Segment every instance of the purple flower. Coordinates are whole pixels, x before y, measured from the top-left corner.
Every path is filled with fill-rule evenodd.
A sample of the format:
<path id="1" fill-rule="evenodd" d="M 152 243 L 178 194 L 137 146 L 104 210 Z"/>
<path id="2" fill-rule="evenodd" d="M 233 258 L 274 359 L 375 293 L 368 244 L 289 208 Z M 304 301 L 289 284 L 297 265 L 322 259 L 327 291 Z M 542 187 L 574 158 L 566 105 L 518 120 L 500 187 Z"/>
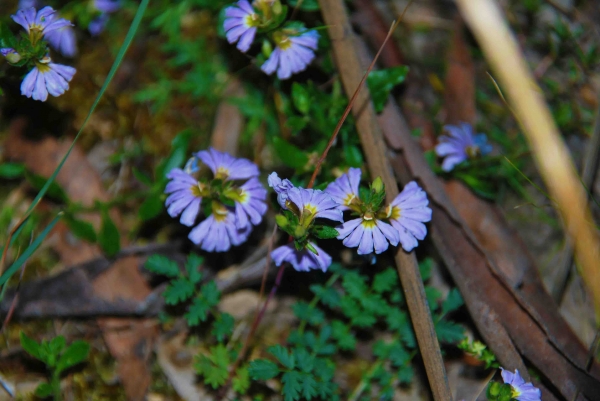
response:
<path id="1" fill-rule="evenodd" d="M 227 153 L 220 152 L 212 148 L 206 151 L 199 151 L 196 155 L 201 161 L 211 169 L 216 179 L 231 180 L 239 180 L 248 179 L 259 175 L 259 170 L 257 166 L 248 159 L 240 158 L 235 158 Z"/>
<path id="2" fill-rule="evenodd" d="M 175 168 L 166 175 L 171 181 L 166 185 L 165 193 L 170 194 L 166 200 L 165 205 L 166 205 L 168 214 L 172 217 L 176 217 L 181 214 L 180 222 L 187 227 L 192 226 L 195 222 L 200 211 L 200 207 L 205 189 L 204 185 L 190 175 L 178 168 Z"/>
<path id="3" fill-rule="evenodd" d="M 287 210 L 286 202 L 288 198 L 288 191 L 294 187 L 290 180 L 286 179 L 280 179 L 276 172 L 272 172 L 268 178 L 268 184 L 277 194 L 277 200 L 280 206 L 285 210 Z"/>
<path id="4" fill-rule="evenodd" d="M 533 384 L 529 382 L 527 384 L 516 369 L 514 375 L 513 373 L 502 368 L 501 369 L 501 373 L 504 383 L 511 385 L 512 389 L 512 397 L 520 401 L 541 401 L 541 391 L 537 388 L 533 386 Z"/>
<path id="5" fill-rule="evenodd" d="M 121 7 L 121 1 L 119 0 L 94 0 L 93 4 L 95 9 L 103 13 L 112 13 L 118 11 Z"/>
<path id="6" fill-rule="evenodd" d="M 249 225 L 241 229 L 237 227 L 235 215 L 224 207 L 212 211 L 213 212 L 207 219 L 203 221 L 189 233 L 188 238 L 194 243 L 198 245 L 204 250 L 210 252 L 223 252 L 229 250 L 232 245 L 236 246 L 246 241 L 252 229 L 253 225 Z"/>
<path id="7" fill-rule="evenodd" d="M 361 170 L 358 168 L 350 168 L 348 173 L 344 174 L 328 185 L 324 192 L 328 193 L 339 204 L 341 210 L 349 210 L 349 206 L 355 198 L 359 198 L 359 186 L 361 178 Z"/>
<path id="8" fill-rule="evenodd" d="M 293 243 L 282 246 L 272 251 L 271 256 L 275 264 L 279 266 L 284 262 L 288 262 L 298 271 L 308 271 L 312 269 L 319 269 L 325 272 L 332 262 L 332 258 L 314 243 L 310 242 L 309 244 L 316 250 L 318 254 L 316 254 L 306 248 L 300 251 L 296 249 Z"/>
<path id="9" fill-rule="evenodd" d="M 277 75 L 279 79 L 288 79 L 291 75 L 305 70 L 314 58 L 319 36 L 316 31 L 310 30 L 297 35 L 287 35 L 280 31 L 274 33 L 274 39 L 277 45 L 268 60 L 263 64 L 261 68 L 266 74 L 270 75 L 277 70 Z"/>
<path id="10" fill-rule="evenodd" d="M 109 19 L 108 15 L 104 13 L 102 13 L 97 17 L 90 22 L 88 26 L 88 30 L 93 37 L 97 36 L 101 34 L 104 30 L 105 29 Z"/>
<path id="11" fill-rule="evenodd" d="M 46 38 L 51 47 L 58 51 L 63 55 L 67 57 L 74 57 L 77 53 L 77 47 L 75 30 L 70 26 L 66 26 L 52 31 L 46 34 L 45 38 Z"/>
<path id="12" fill-rule="evenodd" d="M 249 220 L 254 225 L 258 225 L 262 220 L 262 216 L 267 212 L 267 206 L 265 202 L 267 191 L 256 177 L 253 177 L 241 186 L 235 202 L 235 209 L 236 223 L 238 228 L 245 228 L 248 224 Z"/>
<path id="13" fill-rule="evenodd" d="M 13 20 L 24 28 L 25 28 L 28 33 L 35 32 L 39 33 L 43 35 L 66 26 L 71 26 L 72 24 L 68 21 L 64 19 L 55 17 L 54 15 L 56 11 L 51 7 L 45 7 L 36 13 L 35 8 L 31 7 L 30 8 L 18 10 L 16 14 L 11 16 Z"/>
<path id="14" fill-rule="evenodd" d="M 49 94 L 56 97 L 60 96 L 69 89 L 69 83 L 76 72 L 75 68 L 50 62 L 46 63 L 37 62 L 35 67 L 26 75 L 21 85 L 21 94 L 35 100 L 46 101 Z"/>
<path id="15" fill-rule="evenodd" d="M 417 239 L 422 241 L 425 237 L 427 232 L 426 226 L 422 223 L 431 221 L 432 211 L 428 206 L 429 201 L 426 194 L 415 181 L 410 181 L 388 207 L 387 214 L 391 224 L 398 232 L 400 241 L 404 250 L 409 252 L 418 245 Z"/>
<path id="16" fill-rule="evenodd" d="M 450 125 L 443 126 L 449 135 L 441 135 L 439 138 L 439 143 L 435 148 L 436 154 L 440 157 L 445 157 L 442 166 L 442 170 L 449 172 L 458 164 L 463 162 L 468 158 L 472 158 L 490 153 L 492 149 L 491 145 L 487 143 L 487 138 L 485 134 L 480 134 L 474 135 L 471 125 L 466 123 L 462 123 L 458 126 Z"/>
<path id="17" fill-rule="evenodd" d="M 343 240 L 343 244 L 348 247 L 358 247 L 357 253 L 361 255 L 369 254 L 374 252 L 377 254 L 381 253 L 388 249 L 388 242 L 395 246 L 399 243 L 399 234 L 397 230 L 388 224 L 376 218 L 370 213 L 365 213 L 364 216 L 348 221 L 336 228 L 339 234 L 337 238 Z"/>
<path id="18" fill-rule="evenodd" d="M 253 41 L 257 31 L 258 15 L 247 0 L 239 0 L 236 5 L 226 8 L 225 13 L 224 28 L 228 42 L 232 44 L 233 43 L 238 42 L 237 47 L 240 51 L 245 52 L 249 49 Z"/>
<path id="19" fill-rule="evenodd" d="M 296 208 L 295 212 L 298 217 L 300 225 L 307 227 L 316 218 L 323 218 L 335 221 L 343 222 L 343 214 L 338 205 L 329 195 L 324 192 L 319 190 L 299 188 L 294 187 L 288 191 L 288 201 L 292 203 Z"/>
<path id="20" fill-rule="evenodd" d="M 0 50 L 0 54 L 5 57 L 8 61 L 9 62 L 14 64 L 19 62 L 21 60 L 21 56 L 20 55 L 15 49 L 11 48 L 1 48 Z"/>
<path id="21" fill-rule="evenodd" d="M 32 8 L 37 8 L 38 6 L 38 1 L 36 0 L 20 0 L 18 4 L 18 9 L 24 9 L 34 7 Z"/>

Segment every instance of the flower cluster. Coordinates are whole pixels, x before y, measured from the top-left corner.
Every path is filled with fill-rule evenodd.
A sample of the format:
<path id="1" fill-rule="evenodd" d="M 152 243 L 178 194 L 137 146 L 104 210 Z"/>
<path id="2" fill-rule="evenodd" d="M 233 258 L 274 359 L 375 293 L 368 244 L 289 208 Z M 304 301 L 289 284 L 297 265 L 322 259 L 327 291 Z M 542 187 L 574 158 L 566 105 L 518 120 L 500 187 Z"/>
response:
<path id="1" fill-rule="evenodd" d="M 501 374 L 504 384 L 501 384 L 497 382 L 491 382 L 487 390 L 487 396 L 488 400 L 499 401 L 511 401 L 515 400 L 520 401 L 541 401 L 541 391 L 531 383 L 524 380 L 516 369 L 514 373 L 501 368 Z"/>
<path id="2" fill-rule="evenodd" d="M 261 70 L 269 75 L 277 72 L 278 78 L 282 80 L 290 78 L 294 74 L 304 71 L 314 58 L 318 43 L 319 36 L 316 31 L 306 29 L 300 24 L 296 22 L 289 23 L 281 27 L 287 13 L 287 7 L 281 5 L 280 0 L 255 0 L 252 5 L 246 0 L 239 0 L 236 4 L 225 9 L 224 29 L 229 43 L 237 43 L 237 48 L 243 52 L 247 52 L 254 41 L 257 33 L 266 33 L 267 37 L 262 44 L 263 52 L 268 59 L 261 65 Z"/>
<path id="3" fill-rule="evenodd" d="M 265 202 L 267 191 L 258 180 L 259 171 L 257 166 L 247 159 L 236 158 L 211 148 L 206 151 L 199 151 L 187 164 L 185 170 L 177 168 L 170 171 L 167 176 L 170 180 L 164 192 L 170 195 L 166 199 L 167 213 L 173 217 L 180 216 L 180 222 L 189 228 L 195 224 L 200 214 L 204 214 L 206 218 L 190 231 L 188 238 L 207 252 L 223 252 L 229 250 L 232 245 L 239 245 L 246 241 L 254 226 L 260 224 L 267 209 Z M 195 177 L 202 172 L 198 160 L 212 172 L 212 179 Z"/>
<path id="4" fill-rule="evenodd" d="M 282 180 L 273 172 L 269 178 L 269 184 L 277 194 L 278 202 L 284 211 L 277 219 L 278 225 L 294 239 L 293 244 L 285 245 L 273 251 L 272 256 L 277 266 L 287 260 L 298 272 L 318 268 L 324 271 L 331 264 L 331 258 L 321 249 L 317 247 L 314 239 L 336 238 L 342 240 L 346 247 L 358 247 L 358 254 L 381 253 L 388 249 L 389 244 L 395 245 L 401 244 L 404 250 L 411 251 L 426 236 L 427 230 L 424 223 L 431 220 L 431 212 L 425 192 L 414 182 L 409 183 L 390 205 L 384 207 L 385 190 L 380 178 L 376 179 L 369 190 L 360 187 L 361 171 L 357 168 L 351 168 L 348 173 L 341 176 L 329 185 L 324 192 L 294 187 L 289 180 Z M 335 228 L 315 223 L 317 218 L 326 219 L 342 223 Z M 350 211 L 354 218 L 344 222 L 343 211 Z"/>
<path id="5" fill-rule="evenodd" d="M 444 158 L 442 165 L 442 170 L 446 172 L 450 171 L 457 165 L 468 159 L 486 155 L 492 151 L 492 146 L 487 141 L 486 135 L 481 133 L 476 135 L 473 133 L 473 129 L 471 125 L 467 123 L 462 123 L 457 126 L 451 125 L 443 126 L 448 135 L 441 135 L 439 138 L 439 144 L 435 147 L 435 151 L 438 156 Z"/>
<path id="6" fill-rule="evenodd" d="M 76 71 L 73 67 L 53 63 L 48 53 L 47 44 L 54 36 L 58 32 L 72 26 L 70 22 L 58 16 L 55 10 L 50 7 L 45 7 L 38 11 L 32 7 L 20 9 L 13 17 L 11 18 L 25 29 L 28 35 L 18 39 L 12 36 L 2 38 L 10 47 L 1 48 L 0 52 L 9 63 L 15 66 L 26 66 L 31 68 L 30 72 L 26 75 L 21 85 L 21 94 L 39 101 L 46 101 L 49 94 L 56 97 L 61 95 L 69 89 L 69 83 L 72 79 Z"/>

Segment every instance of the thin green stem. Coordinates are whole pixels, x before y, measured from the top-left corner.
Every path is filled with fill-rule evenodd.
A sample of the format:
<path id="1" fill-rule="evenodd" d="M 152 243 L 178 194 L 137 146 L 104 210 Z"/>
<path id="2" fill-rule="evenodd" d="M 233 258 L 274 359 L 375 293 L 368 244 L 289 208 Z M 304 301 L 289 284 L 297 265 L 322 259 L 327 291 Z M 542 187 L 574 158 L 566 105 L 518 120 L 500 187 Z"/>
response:
<path id="1" fill-rule="evenodd" d="M 61 387 L 60 378 L 60 373 L 58 369 L 54 369 L 52 375 L 51 381 L 51 385 L 53 390 L 53 395 L 54 401 L 61 401 L 62 399 Z"/>

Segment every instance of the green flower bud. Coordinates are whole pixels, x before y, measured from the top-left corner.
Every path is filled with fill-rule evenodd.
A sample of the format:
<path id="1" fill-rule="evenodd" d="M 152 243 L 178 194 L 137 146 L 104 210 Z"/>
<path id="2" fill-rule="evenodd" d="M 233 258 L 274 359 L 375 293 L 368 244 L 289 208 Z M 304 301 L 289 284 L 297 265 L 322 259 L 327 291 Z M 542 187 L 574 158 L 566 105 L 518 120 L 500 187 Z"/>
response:
<path id="1" fill-rule="evenodd" d="M 279 214 L 277 215 L 276 216 L 276 221 L 277 225 L 283 229 L 285 229 L 289 224 L 288 219 L 283 215 Z"/>
<path id="2" fill-rule="evenodd" d="M 273 50 L 271 43 L 268 40 L 264 39 L 262 45 L 262 52 L 264 56 L 268 58 L 271 54 Z"/>
<path id="3" fill-rule="evenodd" d="M 294 238 L 301 238 L 305 236 L 306 234 L 306 229 L 303 227 L 299 225 L 294 229 L 294 233 L 293 234 Z"/>
<path id="4" fill-rule="evenodd" d="M 272 5 L 272 11 L 275 16 L 279 15 L 282 13 L 283 9 L 281 2 L 278 0 L 276 0 Z"/>
<path id="5" fill-rule="evenodd" d="M 494 381 L 490 383 L 487 389 L 487 393 L 488 399 L 494 400 L 497 399 L 498 395 L 500 394 L 500 390 L 502 386 L 500 383 Z"/>
<path id="6" fill-rule="evenodd" d="M 377 177 L 373 182 L 371 187 L 374 192 L 378 194 L 382 193 L 385 189 L 385 187 L 381 178 L 382 177 Z"/>

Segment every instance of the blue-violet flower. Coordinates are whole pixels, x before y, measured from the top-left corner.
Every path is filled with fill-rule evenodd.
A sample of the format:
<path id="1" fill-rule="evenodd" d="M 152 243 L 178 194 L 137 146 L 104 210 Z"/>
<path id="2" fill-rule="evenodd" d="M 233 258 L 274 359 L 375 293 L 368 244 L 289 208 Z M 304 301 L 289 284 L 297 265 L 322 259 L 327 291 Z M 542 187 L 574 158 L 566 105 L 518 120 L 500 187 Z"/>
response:
<path id="1" fill-rule="evenodd" d="M 46 34 L 45 37 L 51 47 L 59 52 L 63 55 L 67 57 L 72 57 L 76 56 L 77 52 L 77 48 L 76 35 L 75 31 L 72 26 L 64 26 L 64 27 L 54 30 Z"/>
<path id="2" fill-rule="evenodd" d="M 276 46 L 269 58 L 260 68 L 267 74 L 270 75 L 277 71 L 278 78 L 282 80 L 290 78 L 291 75 L 305 70 L 314 58 L 319 36 L 317 32 L 313 30 L 305 31 L 301 33 L 288 34 L 285 30 L 275 32 L 273 36 Z"/>
<path id="3" fill-rule="evenodd" d="M 11 16 L 13 20 L 24 28 L 29 34 L 36 34 L 36 40 L 48 33 L 66 26 L 73 25 L 65 19 L 53 17 L 56 11 L 51 7 L 45 7 L 38 11 L 35 8 L 31 7 L 30 8 L 18 10 L 16 14 Z"/>
<path id="4" fill-rule="evenodd" d="M 166 186 L 165 193 L 170 194 L 167 198 L 165 202 L 168 214 L 172 217 L 176 217 L 181 214 L 180 223 L 186 226 L 192 226 L 195 222 L 200 211 L 200 207 L 202 200 L 202 195 L 205 191 L 205 185 L 197 180 L 189 174 L 178 168 L 175 168 L 167 174 L 167 178 L 171 180 Z"/>
<path id="5" fill-rule="evenodd" d="M 409 252 L 418 245 L 417 240 L 423 240 L 427 233 L 427 228 L 423 223 L 431 221 L 432 211 L 428 206 L 429 201 L 425 192 L 416 182 L 410 181 L 403 189 L 387 208 L 386 213 L 391 224 L 398 232 L 401 245 L 405 251 Z"/>
<path id="6" fill-rule="evenodd" d="M 259 170 L 257 166 L 248 159 L 240 158 L 235 158 L 227 153 L 221 152 L 211 148 L 207 151 L 199 151 L 196 155 L 201 161 L 211 169 L 216 179 L 228 180 L 239 180 L 248 179 L 259 175 Z"/>
<path id="7" fill-rule="evenodd" d="M 285 210 L 287 210 L 286 202 L 288 198 L 288 191 L 294 187 L 290 180 L 284 179 L 279 178 L 276 172 L 272 172 L 268 178 L 268 184 L 277 194 L 277 200 L 280 206 Z"/>
<path id="8" fill-rule="evenodd" d="M 339 204 L 342 210 L 349 210 L 353 200 L 359 197 L 359 188 L 361 177 L 361 168 L 350 168 L 347 174 L 344 174 L 328 185 L 325 191 Z"/>
<path id="9" fill-rule="evenodd" d="M 27 97 L 33 98 L 35 100 L 46 101 L 49 94 L 56 97 L 60 96 L 69 89 L 69 83 L 73 77 L 76 71 L 73 67 L 53 63 L 49 61 L 49 57 L 47 57 L 41 62 L 36 62 L 34 67 L 25 77 L 21 85 L 21 94 Z"/>
<path id="10" fill-rule="evenodd" d="M 253 41 L 257 31 L 258 15 L 254 9 L 247 0 L 239 0 L 236 5 L 228 7 L 225 10 L 224 29 L 226 33 L 226 37 L 229 43 L 233 43 L 238 42 L 237 47 L 240 51 L 245 52 L 249 49 Z"/>
<path id="11" fill-rule="evenodd" d="M 486 155 L 492 151 L 492 146 L 488 144 L 486 135 L 481 133 L 474 136 L 472 125 L 466 123 L 462 123 L 458 126 L 450 125 L 443 126 L 449 135 L 441 135 L 439 138 L 439 144 L 435 147 L 435 151 L 438 156 L 444 158 L 442 165 L 442 170 L 448 172 L 452 170 L 457 165 L 469 158 L 474 158 L 480 155 Z"/>
<path id="12" fill-rule="evenodd" d="M 310 246 L 316 250 L 317 254 L 311 251 L 306 248 L 302 250 L 298 251 L 293 244 L 287 244 L 277 248 L 271 252 L 271 256 L 276 266 L 280 266 L 282 263 L 287 262 L 291 264 L 296 271 L 309 271 L 312 269 L 319 269 L 325 272 L 332 262 L 332 257 L 320 248 L 313 242 L 309 242 Z"/>
<path id="13" fill-rule="evenodd" d="M 527 384 L 516 369 L 514 374 L 506 369 L 501 368 L 501 373 L 504 383 L 511 385 L 512 389 L 512 398 L 516 399 L 519 401 L 541 401 L 541 391 L 529 382 Z"/>
<path id="14" fill-rule="evenodd" d="M 229 250 L 232 245 L 236 246 L 241 244 L 246 241 L 253 227 L 249 225 L 242 229 L 238 228 L 234 214 L 223 205 L 213 206 L 213 212 L 207 219 L 203 221 L 189 233 L 188 238 L 194 243 L 198 245 L 204 250 L 210 252 L 223 252 Z"/>

